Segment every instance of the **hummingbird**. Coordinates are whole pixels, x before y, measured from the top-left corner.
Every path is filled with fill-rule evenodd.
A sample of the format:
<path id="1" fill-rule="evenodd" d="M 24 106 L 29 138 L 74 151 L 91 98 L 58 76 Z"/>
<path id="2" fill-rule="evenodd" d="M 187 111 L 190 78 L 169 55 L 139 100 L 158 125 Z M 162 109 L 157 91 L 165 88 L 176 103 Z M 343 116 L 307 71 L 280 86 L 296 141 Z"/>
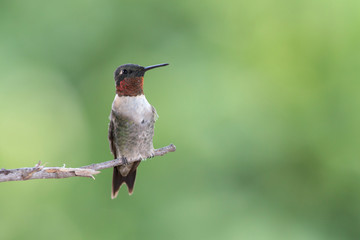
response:
<path id="1" fill-rule="evenodd" d="M 114 73 L 114 77 L 116 89 L 116 93 L 115 98 L 112 104 L 108 133 L 108 137 L 111 151 L 115 159 L 122 158 L 126 164 L 114 167 L 113 173 L 111 198 L 114 199 L 117 195 L 120 188 L 123 183 L 127 184 L 129 195 L 131 195 L 133 191 L 136 175 L 137 168 L 142 160 L 153 157 L 154 155 L 153 139 L 154 133 L 154 124 L 158 117 L 156 110 L 147 100 L 144 94 L 143 89 L 144 74 L 149 70 L 168 65 L 167 63 L 145 67 L 134 64 L 127 64 L 119 66 Z"/>

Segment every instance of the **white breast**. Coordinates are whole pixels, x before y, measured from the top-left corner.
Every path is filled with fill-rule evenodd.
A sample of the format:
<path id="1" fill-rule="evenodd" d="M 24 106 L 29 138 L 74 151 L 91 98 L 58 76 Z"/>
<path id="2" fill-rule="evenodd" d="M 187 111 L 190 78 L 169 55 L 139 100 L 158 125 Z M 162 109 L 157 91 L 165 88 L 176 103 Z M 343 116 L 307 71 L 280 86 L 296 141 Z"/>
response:
<path id="1" fill-rule="evenodd" d="M 136 96 L 123 96 L 119 97 L 117 94 L 113 102 L 112 109 L 115 113 L 120 115 L 126 116 L 132 119 L 133 121 L 141 123 L 144 119 L 147 120 L 151 119 L 153 115 L 152 108 L 152 107 L 147 100 L 144 95 Z"/>

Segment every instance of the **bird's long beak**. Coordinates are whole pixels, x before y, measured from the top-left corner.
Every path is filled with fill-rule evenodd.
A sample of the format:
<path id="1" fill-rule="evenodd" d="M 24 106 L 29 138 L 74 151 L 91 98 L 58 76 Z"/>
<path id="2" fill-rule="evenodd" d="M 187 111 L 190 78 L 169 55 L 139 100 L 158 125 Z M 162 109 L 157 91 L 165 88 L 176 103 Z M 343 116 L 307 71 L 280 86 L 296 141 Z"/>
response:
<path id="1" fill-rule="evenodd" d="M 168 63 L 163 63 L 165 64 L 160 64 L 149 66 L 144 68 L 145 70 L 146 71 L 156 68 L 169 65 Z"/>

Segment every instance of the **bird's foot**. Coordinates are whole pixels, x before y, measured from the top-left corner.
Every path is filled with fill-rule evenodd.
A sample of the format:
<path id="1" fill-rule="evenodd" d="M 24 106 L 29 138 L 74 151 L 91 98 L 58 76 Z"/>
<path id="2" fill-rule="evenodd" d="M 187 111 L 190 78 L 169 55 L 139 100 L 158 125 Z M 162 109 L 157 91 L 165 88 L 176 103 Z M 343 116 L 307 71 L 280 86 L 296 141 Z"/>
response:
<path id="1" fill-rule="evenodd" d="M 128 163 L 128 162 L 127 158 L 123 156 L 122 158 L 123 164 L 127 165 Z"/>

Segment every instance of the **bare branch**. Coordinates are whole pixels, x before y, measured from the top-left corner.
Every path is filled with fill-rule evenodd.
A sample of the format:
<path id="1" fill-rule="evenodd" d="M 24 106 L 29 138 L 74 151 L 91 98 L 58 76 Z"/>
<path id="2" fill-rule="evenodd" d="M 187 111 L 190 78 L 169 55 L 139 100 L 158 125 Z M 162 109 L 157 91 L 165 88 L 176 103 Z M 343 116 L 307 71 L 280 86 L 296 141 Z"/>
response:
<path id="1" fill-rule="evenodd" d="M 90 177 L 94 179 L 94 175 L 95 175 L 101 172 L 97 170 L 104 169 L 126 164 L 124 159 L 116 159 L 108 161 L 89 165 L 77 168 L 54 167 L 46 167 L 42 166 L 40 162 L 31 168 L 5 169 L 0 169 L 0 182 L 15 181 L 23 181 L 33 179 L 46 179 L 57 178 L 80 177 Z M 174 152 L 176 149 L 175 145 L 171 144 L 167 146 L 159 149 L 155 149 L 154 157 L 157 156 L 162 156 L 170 152 Z M 131 161 L 126 161 L 127 163 L 131 163 L 142 159 Z"/>

